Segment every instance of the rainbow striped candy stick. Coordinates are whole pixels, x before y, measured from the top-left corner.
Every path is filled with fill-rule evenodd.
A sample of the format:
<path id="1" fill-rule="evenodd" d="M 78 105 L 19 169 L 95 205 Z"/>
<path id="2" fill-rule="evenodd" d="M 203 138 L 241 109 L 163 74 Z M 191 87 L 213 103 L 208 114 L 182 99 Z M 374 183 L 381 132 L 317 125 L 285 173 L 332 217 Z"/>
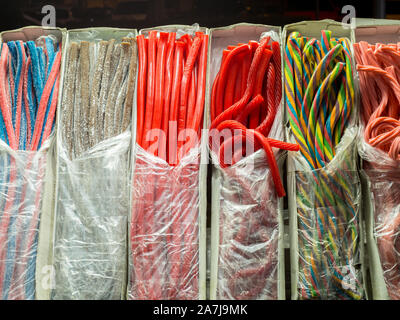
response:
<path id="1" fill-rule="evenodd" d="M 299 263 L 299 287 L 301 299 L 323 298 L 360 299 L 363 294 L 362 286 L 354 266 L 358 252 L 358 225 L 357 208 L 353 200 L 357 197 L 357 179 L 351 171 L 354 166 L 352 150 L 344 150 L 341 155 L 343 159 L 341 166 L 334 171 L 325 167 L 335 156 L 336 147 L 340 141 L 352 112 L 354 104 L 354 89 L 352 75 L 352 66 L 348 39 L 332 38 L 330 31 L 322 31 L 321 40 L 303 38 L 297 31 L 289 35 L 285 50 L 285 96 L 291 131 L 309 168 L 304 168 L 311 173 L 296 172 L 296 197 L 298 217 Z"/>

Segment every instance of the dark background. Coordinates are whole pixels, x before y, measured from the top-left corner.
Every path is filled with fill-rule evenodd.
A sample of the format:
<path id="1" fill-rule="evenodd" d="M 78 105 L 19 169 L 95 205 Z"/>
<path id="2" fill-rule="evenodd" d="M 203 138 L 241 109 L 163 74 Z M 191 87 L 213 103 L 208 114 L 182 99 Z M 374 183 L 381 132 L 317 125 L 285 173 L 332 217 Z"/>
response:
<path id="1" fill-rule="evenodd" d="M 56 9 L 56 15 L 57 27 L 75 28 L 97 26 L 104 26 L 141 28 L 169 24 L 192 24 L 196 22 L 203 26 L 212 27 L 227 25 L 239 22 L 261 23 L 275 25 L 283 25 L 297 21 L 329 18 L 340 21 L 342 17 L 341 8 L 348 4 L 354 5 L 357 17 L 400 19 L 400 0 L 369 0 L 361 1 L 339 0 L 267 0 L 263 1 L 245 0 L 105 0 L 60 0 L 54 1 L 10 0 L 4 3 L 0 12 L 0 31 L 7 30 L 29 25 L 40 25 L 44 14 L 41 13 L 41 8 L 45 5 L 53 5 Z"/>

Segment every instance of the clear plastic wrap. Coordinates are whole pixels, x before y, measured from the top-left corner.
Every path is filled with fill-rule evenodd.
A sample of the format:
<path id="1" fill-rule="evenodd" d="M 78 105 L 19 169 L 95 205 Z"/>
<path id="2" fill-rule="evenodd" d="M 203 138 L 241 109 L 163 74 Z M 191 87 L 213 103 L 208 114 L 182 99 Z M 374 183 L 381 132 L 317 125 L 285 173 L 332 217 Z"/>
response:
<path id="1" fill-rule="evenodd" d="M 211 156 L 213 164 L 212 195 L 211 277 L 210 286 L 210 298 L 231 300 L 246 299 L 262 299 L 275 300 L 284 298 L 284 276 L 282 199 L 278 198 L 264 151 L 260 150 L 228 167 L 220 168 L 218 155 L 211 151 Z M 280 41 L 280 28 L 260 25 L 240 24 L 228 27 L 212 29 L 212 34 L 210 84 L 218 72 L 222 50 L 228 45 L 241 42 L 246 43 L 250 40 L 255 40 L 268 35 L 275 41 Z M 269 134 L 270 139 L 284 140 L 281 103 Z M 286 153 L 279 150 L 274 150 L 274 155 L 281 170 Z"/>
<path id="2" fill-rule="evenodd" d="M 254 156 L 250 156 L 231 167 L 222 169 L 218 166 L 214 183 L 218 183 L 219 193 L 219 219 L 218 223 L 219 229 L 219 241 L 217 245 L 218 249 L 218 272 L 215 295 L 219 299 L 278 299 L 278 263 L 280 255 L 279 248 L 282 237 L 280 201 L 276 194 L 265 155 L 258 151 Z"/>
<path id="3" fill-rule="evenodd" d="M 368 184 L 367 189 L 369 193 L 367 196 L 367 201 L 371 201 L 371 210 L 369 216 L 373 239 L 368 240 L 374 242 L 378 252 L 380 266 L 386 288 L 381 288 L 380 292 L 376 293 L 379 286 L 376 282 L 379 277 L 374 274 L 374 296 L 381 298 L 388 297 L 394 300 L 400 300 L 400 274 L 399 270 L 400 260 L 400 256 L 398 242 L 400 219 L 399 207 L 400 205 L 400 166 L 399 162 L 392 159 L 384 152 L 369 145 L 365 140 L 363 136 L 363 128 L 360 129 L 358 148 L 360 157 L 363 159 L 363 171 L 367 179 Z M 372 270 L 377 270 L 378 266 L 372 266 Z"/>
<path id="4" fill-rule="evenodd" d="M 361 127 L 359 137 L 359 153 L 362 160 L 362 176 L 366 178 L 365 193 L 366 219 L 371 272 L 371 276 L 373 295 L 374 299 L 387 299 L 400 300 L 400 274 L 399 269 L 400 257 L 397 240 L 399 235 L 400 216 L 399 211 L 400 199 L 398 195 L 400 186 L 400 166 L 399 162 L 392 159 L 384 152 L 370 145 L 365 141 L 364 134 L 364 127 Z"/>
<path id="5" fill-rule="evenodd" d="M 135 30 L 106 28 L 96 28 L 69 31 L 63 69 L 65 67 L 62 98 L 62 103 L 60 107 L 57 158 L 57 187 L 53 250 L 54 284 L 50 295 L 50 299 L 99 299 L 112 300 L 125 298 L 127 275 L 127 232 L 130 197 L 130 167 L 129 152 L 131 143 L 130 110 L 126 108 L 132 107 L 135 79 L 131 77 L 131 67 L 136 68 L 136 54 L 132 53 L 135 43 L 130 47 L 131 40 L 136 34 Z M 133 77 L 137 73 L 133 68 Z"/>
<path id="6" fill-rule="evenodd" d="M 13 151 L 1 140 L 0 145 L 0 191 L 1 196 L 0 203 L 1 207 L 0 222 L 0 291 L 2 299 L 18 300 L 35 299 L 35 276 L 38 234 L 41 215 L 41 201 L 43 193 L 48 149 L 51 143 L 49 139 L 39 151 Z"/>
<path id="7" fill-rule="evenodd" d="M 130 225 L 130 264 L 131 268 L 128 293 L 130 299 L 200 299 L 199 275 L 200 217 L 199 213 L 200 201 L 200 192 L 199 188 L 200 174 L 199 168 L 200 164 L 201 148 L 195 147 L 185 156 L 177 166 L 170 166 L 164 161 L 150 154 L 136 144 L 132 201 L 132 215 Z M 153 266 L 149 271 L 148 266 Z"/>
<path id="8" fill-rule="evenodd" d="M 169 300 L 206 299 L 206 228 L 205 223 L 207 186 L 206 185 L 206 165 L 200 160 L 206 152 L 203 135 L 202 142 L 195 145 L 175 166 L 145 150 L 136 141 L 133 146 L 132 179 L 132 199 L 129 229 L 129 262 L 128 299 L 153 300 L 164 299 Z M 146 35 L 152 30 L 163 32 L 176 32 L 177 39 L 185 34 L 194 35 L 198 31 L 208 34 L 208 30 L 197 25 L 189 26 L 177 25 L 141 30 L 140 34 Z"/>
<path id="9" fill-rule="evenodd" d="M 297 237 L 294 257 L 297 270 L 294 274 L 294 280 L 297 295 L 302 299 L 321 299 L 325 300 L 346 299 L 360 299 L 364 297 L 363 277 L 361 267 L 361 249 L 362 243 L 360 235 L 361 225 L 360 213 L 361 195 L 360 181 L 357 170 L 355 142 L 356 128 L 348 129 L 337 148 L 337 156 L 323 169 L 309 171 L 299 163 L 305 161 L 297 155 L 289 153 L 288 190 L 290 190 L 289 207 L 291 211 L 292 237 Z"/>
<path id="10" fill-rule="evenodd" d="M 51 299 L 121 299 L 124 295 L 124 289 L 126 285 L 127 215 L 129 208 L 128 150 L 130 143 L 130 132 L 126 131 L 122 134 L 100 143 L 79 158 L 71 161 L 62 154 L 63 149 L 59 155 L 57 206 L 54 242 L 54 259 L 55 281 Z"/>

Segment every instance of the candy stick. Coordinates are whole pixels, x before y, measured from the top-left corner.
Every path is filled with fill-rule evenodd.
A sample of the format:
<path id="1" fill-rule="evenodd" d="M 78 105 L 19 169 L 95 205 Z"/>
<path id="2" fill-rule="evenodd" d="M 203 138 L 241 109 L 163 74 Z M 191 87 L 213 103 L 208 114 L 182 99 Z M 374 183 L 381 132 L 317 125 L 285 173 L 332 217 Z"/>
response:
<path id="1" fill-rule="evenodd" d="M 43 133 L 43 141 L 46 141 L 49 136 L 50 136 L 55 118 L 55 114 L 57 105 L 58 98 L 59 84 L 59 76 L 58 74 L 54 85 L 54 96 L 51 102 L 50 109 Z"/>
<path id="2" fill-rule="evenodd" d="M 97 58 L 95 64 L 95 69 L 91 86 L 90 98 L 89 103 L 89 109 L 88 128 L 89 126 L 88 135 L 88 139 L 90 147 L 93 147 L 99 140 L 103 133 L 101 127 L 98 128 L 96 124 L 98 118 L 97 114 L 99 109 L 99 97 L 101 85 L 101 76 L 103 71 L 106 52 L 108 42 L 104 41 L 100 41 L 98 51 Z"/>
<path id="3" fill-rule="evenodd" d="M 29 73 L 30 64 L 31 62 L 30 57 L 28 57 L 27 60 L 24 76 L 23 87 L 23 95 L 25 111 L 26 116 L 27 128 L 27 135 L 26 140 L 28 144 L 30 144 L 32 131 L 33 124 L 31 121 L 32 110 L 29 97 L 28 90 L 31 86 L 31 83 L 29 83 L 28 73 Z M 6 140 L 4 138 L 0 137 L 2 140 Z"/>
<path id="4" fill-rule="evenodd" d="M 262 93 L 262 86 L 264 78 L 265 73 L 267 69 L 273 52 L 267 49 L 263 52 L 263 56 L 257 71 L 256 80 L 254 89 L 253 94 L 253 98 L 257 95 L 258 95 Z M 249 119 L 249 128 L 251 129 L 255 129 L 258 125 L 260 121 L 260 111 L 261 110 L 257 109 L 250 114 Z"/>
<path id="5" fill-rule="evenodd" d="M 32 139 L 31 150 L 36 150 L 38 146 L 41 131 L 43 127 L 43 123 L 45 110 L 46 105 L 47 105 L 50 94 L 52 88 L 58 73 L 60 65 L 61 59 L 61 52 L 59 51 L 56 56 L 52 69 L 50 73 L 49 78 L 45 85 L 38 109 L 37 117 L 35 123 L 35 127 Z"/>
<path id="6" fill-rule="evenodd" d="M 249 48 L 248 45 L 243 45 L 235 48 L 228 53 L 221 67 L 219 77 L 216 95 L 216 113 L 219 114 L 224 110 L 228 109 L 224 107 L 224 92 L 226 84 L 228 73 L 229 68 L 231 63 L 234 62 L 235 56 L 236 56 L 242 53 L 248 52 Z"/>
<path id="7" fill-rule="evenodd" d="M 119 93 L 121 89 L 121 85 L 128 65 L 130 61 L 130 50 L 131 48 L 130 43 L 122 42 L 121 45 L 121 52 L 120 59 L 110 86 L 107 96 L 107 102 L 105 107 L 104 118 L 104 139 L 107 139 L 119 132 L 119 124 L 116 131 L 116 123 L 121 123 L 122 102 L 120 98 L 118 105 L 116 102 Z M 122 85 L 122 87 L 126 89 L 127 88 Z M 102 130 L 100 127 L 98 130 Z M 117 108 L 119 108 L 117 112 Z"/>
<path id="8" fill-rule="evenodd" d="M 5 77 L 6 73 L 6 66 L 8 53 L 9 51 L 7 46 L 3 45 L 0 60 L 0 106 L 2 114 L 6 128 L 9 144 L 12 149 L 16 149 L 17 147 L 16 137 L 14 131 L 12 123 L 12 118 L 10 101 L 7 99 L 6 92 L 6 81 Z"/>
<path id="9" fill-rule="evenodd" d="M 191 118 L 193 114 L 196 104 L 197 77 L 197 68 L 198 68 L 197 64 L 196 64 L 193 69 L 191 78 L 187 104 L 187 115 L 186 119 L 185 128 L 187 128 L 189 124 L 192 120 Z"/>
<path id="10" fill-rule="evenodd" d="M 154 103 L 155 78 L 156 62 L 156 44 L 157 32 L 152 30 L 149 34 L 148 51 L 147 60 L 148 58 L 147 76 L 148 82 L 147 80 L 146 99 L 146 103 L 144 121 L 144 126 L 142 138 L 142 146 L 146 151 L 150 143 L 149 139 L 147 136 L 148 132 L 151 128 L 152 124 Z"/>
<path id="11" fill-rule="evenodd" d="M 23 77 L 20 75 L 25 73 L 25 69 L 26 59 L 24 49 L 20 42 L 17 42 L 16 44 L 18 67 L 17 65 L 16 78 L 17 80 L 15 84 L 15 88 L 16 90 L 14 96 L 14 101 L 16 101 L 16 109 L 15 107 L 16 113 L 15 125 L 16 141 L 19 146 L 21 121 L 22 97 L 23 81 L 19 80 Z"/>
<path id="12" fill-rule="evenodd" d="M 41 98 L 41 96 L 43 89 L 43 84 L 41 80 L 41 72 L 39 59 L 40 59 L 37 52 L 36 47 L 33 41 L 28 41 L 27 43 L 29 54 L 31 58 L 33 77 L 33 81 L 35 92 L 36 100 L 36 104 L 38 105 Z"/>
<path id="13" fill-rule="evenodd" d="M 152 112 L 149 108 L 152 103 L 146 106 L 147 93 L 150 83 L 146 78 L 147 72 L 147 67 L 149 67 L 149 72 L 152 77 L 154 77 L 154 70 L 153 66 L 149 64 L 149 57 L 150 53 L 149 40 L 145 39 L 143 35 L 138 35 L 137 39 L 139 50 L 139 67 L 138 90 L 137 98 L 138 102 L 137 118 L 137 123 L 138 127 L 136 139 L 138 143 L 144 147 L 145 129 L 146 124 L 148 124 L 147 130 L 151 129 Z M 147 285 L 144 281 L 146 270 L 144 270 L 144 266 L 141 259 L 145 248 L 141 244 L 137 245 L 135 244 L 141 240 L 136 240 L 135 237 L 142 237 L 146 228 L 144 225 L 144 206 L 140 201 L 140 205 L 133 211 L 132 218 L 131 238 L 133 259 L 133 265 L 136 266 L 135 271 L 135 276 L 134 280 L 137 285 L 137 294 L 139 299 L 147 296 Z M 151 48 L 152 60 L 155 51 L 154 42 L 154 38 L 158 35 L 154 32 L 150 33 L 151 39 Z M 151 63 L 155 63 L 153 59 Z"/>
<path id="14" fill-rule="evenodd" d="M 123 78 L 122 82 L 119 87 L 119 92 L 117 92 L 117 96 L 115 102 L 114 108 L 115 110 L 113 119 L 110 120 L 113 121 L 113 125 L 111 125 L 112 133 L 110 136 L 115 136 L 123 132 L 122 129 L 122 124 L 123 118 L 122 120 L 122 115 L 124 111 L 125 101 L 126 103 L 126 97 L 128 89 L 128 77 L 124 77 L 126 78 Z M 125 121 L 129 124 L 129 120 L 125 118 L 124 122 Z"/>
<path id="15" fill-rule="evenodd" d="M 239 70 L 240 65 L 239 64 L 234 57 L 230 67 L 229 73 L 229 77 L 228 77 L 225 89 L 223 102 L 224 110 L 225 110 L 233 104 L 234 96 L 235 92 L 234 91 L 236 86 L 237 74 Z"/>
<path id="16" fill-rule="evenodd" d="M 218 115 L 221 111 L 222 110 L 216 110 L 216 101 L 217 91 L 219 80 L 219 71 L 216 76 L 212 87 L 211 100 L 210 113 L 211 111 L 211 121 L 213 121 L 214 120 L 216 115 L 215 115 L 218 111 Z M 221 61 L 221 67 L 224 63 L 224 62 L 230 51 L 227 50 L 223 50 Z M 247 76 L 246 75 L 246 79 L 244 82 L 247 80 Z M 250 61 L 249 64 L 250 66 Z"/>
<path id="17" fill-rule="evenodd" d="M 202 44 L 200 53 L 199 64 L 199 71 L 197 87 L 197 94 L 196 105 L 192 119 L 192 120 L 187 127 L 196 131 L 200 128 L 204 108 L 205 94 L 206 69 L 207 59 L 208 37 L 209 35 L 202 35 Z"/>
<path id="18" fill-rule="evenodd" d="M 118 58 L 113 56 L 114 50 L 118 50 L 120 47 L 115 45 L 115 39 L 110 39 L 107 43 L 107 47 L 104 59 L 104 63 L 101 78 L 101 82 L 99 96 L 99 103 L 100 107 L 97 111 L 97 121 L 98 131 L 100 134 L 100 139 L 104 138 L 102 135 L 104 129 L 104 134 L 108 136 L 105 137 L 108 138 L 113 134 L 112 130 L 113 128 L 109 128 L 114 119 L 110 119 L 110 114 L 111 110 L 109 109 L 106 117 L 106 111 L 108 100 L 108 93 L 110 88 L 110 84 L 113 80 L 111 72 L 115 73 L 114 65 L 112 66 L 112 62 L 113 58 L 117 59 L 119 64 L 121 57 L 119 56 Z M 85 45 L 85 50 L 89 50 L 89 42 L 85 42 L 81 42 L 81 48 L 84 43 Z M 88 121 L 90 114 L 83 117 L 84 121 Z M 85 57 L 88 57 L 89 52 L 85 52 Z M 112 98 L 115 99 L 116 92 Z M 85 83 L 87 80 L 85 78 Z M 85 134 L 83 132 L 83 137 Z M 122 70 L 119 71 L 122 73 Z"/>
<path id="19" fill-rule="evenodd" d="M 136 42 L 133 37 L 129 39 L 131 46 L 131 59 L 129 65 L 128 77 L 127 82 L 127 90 L 125 102 L 123 110 L 121 125 L 121 132 L 123 132 L 127 129 L 131 119 L 132 110 L 133 104 L 133 100 L 135 85 L 137 62 L 136 58 L 137 54 L 137 46 Z"/>
<path id="20" fill-rule="evenodd" d="M 137 143 L 142 146 L 142 140 L 144 121 L 145 100 L 146 94 L 146 81 L 145 81 L 147 73 L 147 48 L 145 40 L 143 35 L 138 35 L 137 39 L 139 58 L 139 64 L 138 85 L 138 89 L 137 96 L 138 94 L 137 105 L 137 133 L 136 131 Z"/>
<path id="21" fill-rule="evenodd" d="M 66 79 L 64 83 L 64 91 L 62 103 L 63 107 L 62 126 L 64 129 L 63 136 L 67 151 L 70 158 L 72 158 L 74 154 L 74 149 L 72 143 L 74 139 L 73 130 L 73 113 L 75 85 L 75 81 L 77 69 L 77 65 L 79 49 L 79 44 L 75 42 L 72 42 L 68 49 L 67 67 L 69 71 L 66 75 Z"/>
<path id="22" fill-rule="evenodd" d="M 90 148 L 89 137 L 89 128 L 90 108 L 88 107 L 90 104 L 90 81 L 89 77 L 90 73 L 90 46 L 89 42 L 85 41 L 81 41 L 80 44 L 79 59 L 80 81 L 80 106 L 78 103 L 75 105 L 74 112 L 76 115 L 74 119 L 74 127 L 80 129 L 75 132 L 74 140 L 76 156 L 80 156 L 82 152 L 86 151 Z M 106 70 L 107 56 L 106 58 L 105 69 L 105 73 L 103 78 L 105 78 Z M 101 96 L 100 92 L 100 101 L 103 101 Z M 77 85 L 79 86 L 79 82 Z"/>
<path id="23" fill-rule="evenodd" d="M 7 191 L 7 195 L 9 194 L 12 196 L 6 198 L 4 208 L 5 212 L 0 222 L 0 227 L 3 240 L 1 243 L 4 243 L 2 250 L 0 252 L 0 279 L 4 279 L 1 284 L 2 288 L 5 286 L 4 291 L 0 290 L 2 293 L 3 299 L 7 299 L 10 284 L 9 284 L 8 280 L 10 277 L 10 269 L 14 266 L 12 262 L 15 258 L 15 252 L 13 249 L 15 238 L 12 234 L 8 234 L 15 224 L 15 217 L 12 211 L 14 203 L 18 201 L 18 186 L 13 186 L 18 178 L 17 173 L 10 174 L 9 186 Z M 13 130 L 17 125 L 18 118 L 17 109 L 20 87 L 20 80 L 22 71 L 20 57 L 17 52 L 16 46 L 14 42 L 8 42 L 10 57 L 9 65 L 11 65 L 9 72 L 13 75 L 11 92 L 7 92 L 12 96 L 10 110 L 14 126 Z M 11 170 L 16 170 L 15 158 L 11 158 L 10 164 Z M 14 85 L 14 80 L 16 81 L 16 85 Z M 20 145 L 16 142 L 17 147 Z M 9 261 L 11 261 L 11 267 Z"/>
<path id="24" fill-rule="evenodd" d="M 164 32 L 161 36 L 162 40 L 162 50 L 157 53 L 157 31 L 151 31 L 150 34 L 148 58 L 148 71 L 147 92 L 147 98 L 144 123 L 143 146 L 146 150 L 152 137 L 146 137 L 148 130 L 155 129 L 154 125 L 158 125 L 159 130 L 161 126 L 161 119 L 162 115 L 156 114 L 156 112 L 162 112 L 162 103 L 159 91 L 164 81 L 163 76 L 157 68 L 165 65 L 165 56 L 167 36 Z M 138 208 L 137 217 L 137 222 L 138 226 L 135 231 L 137 235 L 141 237 L 145 234 L 151 235 L 153 231 L 154 211 L 152 204 L 155 200 L 154 187 L 156 177 L 151 177 L 149 189 L 146 193 L 146 202 L 143 208 Z M 157 267 L 152 266 L 148 267 L 141 262 L 144 272 L 136 272 L 137 276 L 136 281 L 138 286 L 137 293 L 139 298 L 146 298 L 154 299 L 160 295 L 159 275 L 156 276 L 156 282 L 153 281 L 152 275 L 154 271 L 158 272 Z M 140 250 L 144 255 L 153 256 L 157 246 L 144 239 Z M 144 223 L 144 212 L 148 214 L 149 223 Z M 158 147 L 151 151 L 156 155 Z M 138 266 L 138 261 L 134 255 L 134 262 Z M 157 146 L 160 143 L 157 140 Z"/>
<path id="25" fill-rule="evenodd" d="M 166 144 L 159 144 L 159 157 L 165 160 L 168 161 L 167 151 L 167 147 L 169 144 L 168 136 L 169 138 L 169 133 L 168 129 L 169 125 L 170 112 L 172 93 L 173 69 L 174 56 L 176 33 L 171 31 L 168 35 L 167 50 L 166 63 L 165 86 L 165 100 L 163 114 L 162 126 L 162 130 L 165 134 L 166 138 Z"/>
<path id="26" fill-rule="evenodd" d="M 180 95 L 179 113 L 178 120 L 178 135 L 184 130 L 186 123 L 186 115 L 188 99 L 188 95 L 190 86 L 190 80 L 192 75 L 192 71 L 199 52 L 202 40 L 199 36 L 196 36 L 191 46 L 187 56 L 182 75 Z M 178 162 L 183 156 L 184 150 L 180 150 L 183 144 L 183 141 L 179 140 L 178 143 Z"/>
<path id="27" fill-rule="evenodd" d="M 157 46 L 157 58 L 155 80 L 155 90 L 154 107 L 152 123 L 152 128 L 161 130 L 162 125 L 162 117 L 164 106 L 164 88 L 165 74 L 166 54 L 167 48 L 168 34 L 164 32 L 160 32 L 158 41 Z M 158 141 L 158 146 L 154 155 L 158 155 L 158 152 L 160 145 L 165 143 L 165 141 Z"/>

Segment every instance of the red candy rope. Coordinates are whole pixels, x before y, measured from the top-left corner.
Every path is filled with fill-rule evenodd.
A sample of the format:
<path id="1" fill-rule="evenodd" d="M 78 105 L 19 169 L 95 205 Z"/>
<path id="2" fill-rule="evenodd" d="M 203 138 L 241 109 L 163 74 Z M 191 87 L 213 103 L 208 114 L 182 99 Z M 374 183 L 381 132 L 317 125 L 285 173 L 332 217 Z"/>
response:
<path id="1" fill-rule="evenodd" d="M 168 33 L 168 38 L 167 53 L 166 62 L 165 85 L 165 101 L 163 111 L 163 115 L 162 130 L 165 134 L 166 137 L 168 137 L 169 129 L 169 124 L 171 96 L 173 76 L 173 64 L 176 34 L 175 32 Z M 159 155 L 162 159 L 167 161 L 167 147 L 166 143 L 160 143 L 159 146 Z"/>
<path id="2" fill-rule="evenodd" d="M 232 92 L 229 92 L 229 87 L 225 87 L 227 82 L 228 74 L 233 83 L 234 79 L 231 74 L 232 68 L 230 68 L 232 64 L 235 60 L 238 55 L 242 53 L 245 53 L 249 51 L 249 45 L 242 45 L 235 48 L 228 53 L 226 58 L 223 63 L 220 70 L 220 75 L 217 87 L 216 98 L 217 96 L 217 112 L 219 113 L 223 110 L 225 110 L 231 105 L 227 106 L 224 102 L 224 96 L 223 89 L 230 97 L 231 102 L 232 100 Z"/>
<path id="3" fill-rule="evenodd" d="M 6 88 L 8 88 L 8 84 L 6 78 L 7 70 L 7 59 L 9 50 L 7 45 L 3 45 L 1 54 L 0 63 L 0 106 L 5 125 L 9 142 L 10 147 L 15 150 L 18 145 L 16 139 L 12 122 L 11 110 L 10 101 L 6 98 L 8 97 Z"/>
<path id="4" fill-rule="evenodd" d="M 175 126 L 175 128 L 170 128 L 169 138 L 171 142 L 169 144 L 169 156 L 168 163 L 171 165 L 177 165 L 177 144 L 174 142 L 177 141 L 177 124 L 179 109 L 180 94 L 181 82 L 183 67 L 183 57 L 185 44 L 181 41 L 176 41 L 175 46 L 176 46 L 175 51 L 174 67 L 173 76 L 172 92 L 170 112 L 170 125 Z"/>
<path id="5" fill-rule="evenodd" d="M 155 88 L 155 92 L 154 107 L 152 123 L 152 128 L 161 128 L 162 122 L 162 116 L 164 104 L 164 94 L 165 96 L 164 87 L 164 82 L 165 68 L 168 34 L 164 32 L 160 32 L 159 37 L 157 43 L 157 60 L 156 65 Z M 166 142 L 158 140 L 158 145 L 164 144 Z M 154 155 L 158 155 L 158 147 Z"/>
<path id="6" fill-rule="evenodd" d="M 252 95 L 254 89 L 258 67 L 261 61 L 263 52 L 266 47 L 268 43 L 269 38 L 263 38 L 260 45 L 257 49 L 253 60 L 251 64 L 247 80 L 247 86 L 245 91 L 241 99 L 236 103 L 223 112 L 217 115 L 215 119 L 212 123 L 210 129 L 214 128 L 220 123 L 225 120 L 231 119 L 236 117 L 242 110 L 246 106 Z M 218 110 L 218 104 L 215 109 Z"/>
<path id="7" fill-rule="evenodd" d="M 146 101 L 146 105 L 142 141 L 143 148 L 147 149 L 150 143 L 150 140 L 147 133 L 151 130 L 153 116 L 154 98 L 155 80 L 156 76 L 155 72 L 156 68 L 156 53 L 157 35 L 157 31 L 151 31 L 149 35 L 148 46 L 148 54 L 147 59 L 148 63 L 147 68 L 147 78 Z M 143 91 L 139 94 L 144 95 Z"/>
<path id="8" fill-rule="evenodd" d="M 216 128 L 220 130 L 219 124 L 223 123 L 227 124 L 227 120 L 235 119 L 237 123 L 233 122 L 229 122 L 231 131 L 240 128 L 244 130 L 249 130 L 245 127 L 247 117 L 250 113 L 249 128 L 254 129 L 254 134 L 258 143 L 255 148 L 263 147 L 266 153 L 272 176 L 279 197 L 285 196 L 278 168 L 269 141 L 263 136 L 268 134 L 274 121 L 281 97 L 281 92 L 276 98 L 275 88 L 275 83 L 281 82 L 280 76 L 280 72 L 275 73 L 275 66 L 280 66 L 280 59 L 279 44 L 276 42 L 272 42 L 272 51 L 267 48 L 270 38 L 266 37 L 261 40 L 260 44 L 251 40 L 248 45 L 238 45 L 238 47 L 227 47 L 231 50 L 225 59 L 221 64 L 221 68 L 214 82 L 211 95 L 211 109 L 215 117 L 210 126 L 211 130 Z M 218 113 L 218 111 L 224 109 L 224 103 L 223 96 L 231 97 L 231 88 L 229 84 L 224 84 L 225 76 L 230 70 L 227 68 L 235 62 L 234 58 L 241 52 L 243 55 L 243 60 L 236 63 L 242 63 L 242 80 L 247 71 L 247 66 L 254 51 L 247 77 L 247 85 L 241 98 L 225 110 Z M 225 152 L 226 146 L 232 144 L 232 137 L 223 143 L 220 149 L 220 163 L 221 167 L 226 167 L 225 161 L 224 157 L 221 157 L 221 152 Z M 265 74 L 268 69 L 266 90 L 262 91 Z M 286 145 L 282 148 L 288 148 L 298 151 L 298 145 L 288 146 Z M 240 151 L 233 155 L 234 163 L 239 159 Z M 212 150 L 217 151 L 219 146 L 212 144 Z M 260 106 L 267 106 L 266 111 L 262 109 L 260 111 Z M 260 124 L 260 114 L 265 116 Z M 281 84 L 277 84 L 276 87 L 282 89 Z M 243 137 L 247 135 L 243 132 Z M 261 94 L 265 94 L 264 98 Z"/>
<path id="9" fill-rule="evenodd" d="M 42 96 L 40 100 L 40 103 L 38 107 L 37 115 L 33 134 L 31 144 L 31 150 L 37 150 L 43 126 L 44 119 L 46 111 L 46 108 L 48 104 L 48 100 L 50 96 L 54 82 L 58 76 L 59 69 L 61 61 L 61 51 L 58 51 L 53 64 L 52 69 L 50 73 L 49 78 L 43 90 Z M 55 104 L 53 107 L 55 108 Z"/>
<path id="10" fill-rule="evenodd" d="M 144 35 L 138 35 L 137 40 L 139 59 L 138 87 L 137 108 L 137 132 L 136 134 L 139 145 L 142 145 L 142 140 L 144 120 L 144 113 L 146 97 L 146 93 L 147 61 L 147 47 Z"/>
<path id="11" fill-rule="evenodd" d="M 262 88 L 264 77 L 265 74 L 269 65 L 270 59 L 272 55 L 272 51 L 266 49 L 263 54 L 262 59 L 257 72 L 255 85 L 253 95 L 253 97 L 257 95 L 262 93 Z M 256 128 L 259 123 L 260 119 L 260 110 L 254 110 L 250 115 L 249 128 L 252 129 Z"/>
<path id="12" fill-rule="evenodd" d="M 180 101 L 178 123 L 178 135 L 183 131 L 186 126 L 186 121 L 188 105 L 188 95 L 192 77 L 192 71 L 194 67 L 195 62 L 198 56 L 202 40 L 200 36 L 196 36 L 190 48 L 185 64 L 182 77 L 181 84 Z M 180 151 L 184 141 L 178 140 L 178 160 L 184 155 Z M 192 119 L 188 119 L 188 123 L 190 123 Z M 192 86 L 194 87 L 193 81 Z M 187 115 L 190 117 L 192 115 Z"/>

